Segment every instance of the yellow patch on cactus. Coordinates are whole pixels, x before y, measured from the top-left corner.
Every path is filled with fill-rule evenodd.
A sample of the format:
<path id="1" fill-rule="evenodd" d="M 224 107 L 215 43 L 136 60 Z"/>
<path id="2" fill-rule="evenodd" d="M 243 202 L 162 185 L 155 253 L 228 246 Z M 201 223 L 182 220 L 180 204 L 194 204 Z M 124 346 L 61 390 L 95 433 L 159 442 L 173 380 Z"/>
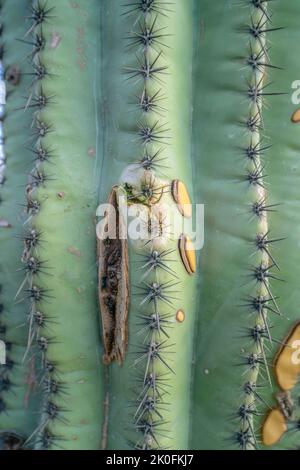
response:
<path id="1" fill-rule="evenodd" d="M 196 271 L 197 262 L 195 249 L 193 243 L 187 235 L 183 234 L 180 236 L 179 243 L 179 250 L 181 257 L 182 260 L 186 270 L 191 275 L 195 273 Z"/>
<path id="2" fill-rule="evenodd" d="M 293 114 L 291 118 L 292 122 L 295 123 L 299 123 L 300 121 L 300 108 L 296 110 Z"/>
<path id="3" fill-rule="evenodd" d="M 284 415 L 281 410 L 277 409 L 272 409 L 268 415 L 263 425 L 262 434 L 262 438 L 264 446 L 272 446 L 279 442 L 288 429 L 286 419 Z"/>
<path id="4" fill-rule="evenodd" d="M 190 218 L 192 215 L 192 205 L 190 196 L 188 190 L 186 186 L 182 181 L 178 180 L 174 180 L 172 183 L 172 195 L 174 200 L 177 204 L 180 212 L 184 217 Z"/>
<path id="5" fill-rule="evenodd" d="M 300 372 L 300 321 L 294 327 L 288 337 L 283 343 L 283 345 L 280 350 L 275 361 L 275 371 L 278 383 L 282 390 L 287 391 L 293 389 L 297 383 L 299 378 Z"/>
<path id="6" fill-rule="evenodd" d="M 178 323 L 183 323 L 185 320 L 185 314 L 184 310 L 181 309 L 177 311 L 176 315 L 176 319 Z"/>

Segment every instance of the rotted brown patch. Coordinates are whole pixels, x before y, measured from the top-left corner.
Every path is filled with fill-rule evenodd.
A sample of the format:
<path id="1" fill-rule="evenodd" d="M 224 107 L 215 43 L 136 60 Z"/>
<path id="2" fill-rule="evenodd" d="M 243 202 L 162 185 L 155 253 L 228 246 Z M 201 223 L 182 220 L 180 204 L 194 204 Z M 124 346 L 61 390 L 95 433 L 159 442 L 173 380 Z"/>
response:
<path id="1" fill-rule="evenodd" d="M 128 247 L 127 239 L 120 239 L 119 230 L 122 219 L 120 216 L 118 208 L 118 188 L 113 186 L 108 202 L 115 208 L 116 222 L 116 235 L 115 239 L 102 237 L 98 238 L 99 281 L 99 300 L 102 319 L 103 335 L 105 351 L 104 362 L 109 364 L 116 360 L 120 365 L 124 361 L 128 345 L 128 323 L 129 301 L 130 296 L 129 291 Z M 115 216 L 109 211 L 105 216 L 103 227 L 104 233 L 114 222 L 109 218 Z"/>
<path id="2" fill-rule="evenodd" d="M 24 450 L 24 446 L 25 440 L 22 436 L 16 433 L 12 432 L 1 432 L 0 435 L 0 450 Z"/>
<path id="3" fill-rule="evenodd" d="M 290 392 L 281 392 L 276 395 L 277 402 L 283 414 L 288 421 L 290 421 L 294 419 L 295 411 L 295 404 Z"/>

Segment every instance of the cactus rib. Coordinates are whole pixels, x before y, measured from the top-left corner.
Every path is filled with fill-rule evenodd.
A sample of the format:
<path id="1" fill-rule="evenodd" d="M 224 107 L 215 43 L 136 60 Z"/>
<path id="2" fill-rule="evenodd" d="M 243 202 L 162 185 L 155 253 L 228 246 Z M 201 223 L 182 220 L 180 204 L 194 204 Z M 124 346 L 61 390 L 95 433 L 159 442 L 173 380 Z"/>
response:
<path id="1" fill-rule="evenodd" d="M 282 28 L 274 26 L 268 3 L 256 4 L 245 0 L 240 7 L 230 2 L 232 8 L 238 8 L 239 13 L 235 19 L 228 4 L 203 0 L 196 10 L 196 23 L 201 25 L 200 36 L 196 38 L 198 46 L 195 73 L 195 85 L 194 154 L 195 174 L 200 175 L 195 183 L 197 195 L 203 200 L 206 208 L 206 230 L 203 269 L 200 274 L 200 301 L 204 314 L 199 319 L 199 335 L 195 376 L 194 405 L 197 411 L 192 434 L 199 435 L 199 421 L 203 422 L 205 431 L 200 439 L 200 448 L 227 448 L 249 450 L 260 448 L 258 435 L 264 414 L 269 408 L 272 398 L 273 376 L 269 352 L 278 339 L 275 321 L 281 314 L 274 289 L 280 277 L 277 273 L 279 266 L 274 253 L 274 247 L 279 239 L 274 237 L 270 219 L 278 206 L 269 200 L 273 197 L 273 186 L 269 192 L 266 185 L 265 155 L 271 146 L 264 138 L 268 123 L 265 117 L 266 102 L 276 96 L 280 101 L 280 94 L 269 88 L 271 74 L 281 73 L 279 60 L 270 61 L 269 38 L 275 41 L 282 33 Z M 223 46 L 220 39 L 228 34 L 228 42 Z M 223 17 L 222 25 L 217 25 L 214 19 Z M 198 448 L 199 444 L 193 438 L 193 447 Z M 221 399 L 224 407 L 215 406 Z M 206 68 L 200 68 L 200 63 L 206 63 Z M 218 56 L 217 66 L 212 58 Z M 216 74 L 209 73 L 215 67 Z M 196 126 L 200 121 L 204 127 Z"/>
<path id="2" fill-rule="evenodd" d="M 24 294 L 30 302 L 29 334 L 26 355 L 31 357 L 33 348 L 37 348 L 39 352 L 34 354 L 42 369 L 39 380 L 43 397 L 43 403 L 39 423 L 30 438 L 36 449 L 99 449 L 101 441 L 101 419 L 104 406 L 103 402 L 96 295 L 96 268 L 93 256 L 93 216 L 96 210 L 97 194 L 98 155 L 94 156 L 98 143 L 95 109 L 98 98 L 90 83 L 97 77 L 97 64 L 93 61 L 96 48 L 98 21 L 98 4 L 94 0 L 87 6 L 85 2 L 33 1 L 28 17 L 30 24 L 25 38 L 31 62 L 31 90 L 23 108 L 32 115 L 31 138 L 34 163 L 26 189 L 26 208 L 27 216 L 22 259 L 25 275 Z"/>
<path id="3" fill-rule="evenodd" d="M 263 111 L 263 105 L 266 96 L 279 95 L 268 91 L 267 72 L 271 66 L 268 49 L 267 34 L 274 30 L 280 29 L 269 26 L 268 2 L 264 3 L 263 9 L 258 5 L 250 8 L 250 21 L 247 27 L 249 34 L 249 50 L 246 63 L 251 71 L 247 92 L 250 109 L 247 121 L 247 132 L 248 144 L 245 152 L 247 160 L 246 173 L 247 171 L 246 181 L 255 189 L 251 199 L 253 216 L 257 221 L 257 231 L 254 238 L 257 252 L 256 263 L 252 273 L 256 286 L 256 292 L 247 299 L 246 305 L 256 316 L 255 324 L 250 329 L 248 334 L 253 345 L 249 353 L 245 358 L 246 373 L 243 389 L 246 394 L 237 414 L 240 421 L 240 428 L 236 434 L 237 444 L 244 450 L 251 450 L 257 448 L 257 439 L 254 421 L 256 416 L 261 415 L 257 410 L 255 395 L 250 391 L 257 387 L 263 368 L 265 377 L 272 389 L 271 376 L 268 363 L 265 342 L 272 342 L 268 314 L 273 313 L 280 315 L 279 307 L 271 289 L 270 282 L 272 275 L 271 268 L 278 265 L 270 252 L 270 246 L 275 240 L 270 239 L 269 234 L 268 213 L 271 208 L 267 202 L 267 192 L 265 184 L 265 170 L 261 159 L 264 152 L 269 148 L 262 143 L 262 132 L 264 128 Z"/>
<path id="4" fill-rule="evenodd" d="M 1 294 L 0 306 L 1 328 L 0 339 L 4 340 L 6 351 L 6 364 L 1 365 L 0 382 L 1 411 L 0 418 L 0 448 L 20 448 L 36 426 L 37 418 L 36 412 L 39 401 L 36 384 L 37 366 L 32 356 L 24 361 L 28 333 L 27 324 L 27 303 L 18 303 L 15 299 L 18 288 L 22 283 L 23 273 L 16 270 L 17 260 L 20 253 L 19 238 L 22 228 L 22 218 L 19 205 L 21 201 L 26 181 L 26 174 L 31 157 L 29 152 L 24 147 L 26 140 L 26 127 L 30 123 L 25 115 L 20 116 L 16 110 L 22 101 L 22 96 L 29 85 L 26 75 L 26 66 L 23 61 L 25 46 L 15 47 L 15 35 L 23 36 L 25 32 L 25 26 L 24 19 L 28 5 L 25 0 L 20 7 L 19 2 L 3 1 L 1 7 L 1 30 L 2 36 L 0 68 L 1 72 L 0 90 L 1 97 L 0 114 L 0 169 L 2 186 L 0 184 L 0 234 L 2 255 L 0 276 Z"/>
<path id="5" fill-rule="evenodd" d="M 108 394 L 110 403 L 108 434 L 108 448 L 160 449 L 165 448 L 186 448 L 188 441 L 190 367 L 193 335 L 195 282 L 188 270 L 195 269 L 193 256 L 187 257 L 183 252 L 187 247 L 185 240 L 181 243 L 171 235 L 175 227 L 165 219 L 174 207 L 181 223 L 186 215 L 183 208 L 176 202 L 188 201 L 187 188 L 191 189 L 191 173 L 189 135 L 191 80 L 185 74 L 191 59 L 192 33 L 192 1 L 184 5 L 179 1 L 169 3 L 161 1 L 129 3 L 125 5 L 118 1 L 122 15 L 118 16 L 108 1 L 103 2 L 106 20 L 103 30 L 104 52 L 115 46 L 116 53 L 108 65 L 108 53 L 103 53 L 104 72 L 103 84 L 109 75 L 115 78 L 103 91 L 110 105 L 105 114 L 104 172 L 110 167 L 112 178 L 102 181 L 101 200 L 117 181 L 113 179 L 115 173 L 120 174 L 119 191 L 127 197 L 127 207 L 133 211 L 140 209 L 139 221 L 144 234 L 142 240 L 134 241 L 129 237 L 129 268 L 131 291 L 129 318 L 129 334 L 128 351 L 121 368 L 116 364 L 110 365 Z M 118 44 L 122 37 L 127 37 L 125 52 Z M 116 139 L 114 122 L 117 118 L 118 139 Z M 115 166 L 109 158 L 110 153 L 114 154 Z M 115 33 L 112 44 L 110 33 L 113 29 Z M 119 74 L 122 66 L 125 75 Z M 184 53 L 186 45 L 189 53 Z"/>

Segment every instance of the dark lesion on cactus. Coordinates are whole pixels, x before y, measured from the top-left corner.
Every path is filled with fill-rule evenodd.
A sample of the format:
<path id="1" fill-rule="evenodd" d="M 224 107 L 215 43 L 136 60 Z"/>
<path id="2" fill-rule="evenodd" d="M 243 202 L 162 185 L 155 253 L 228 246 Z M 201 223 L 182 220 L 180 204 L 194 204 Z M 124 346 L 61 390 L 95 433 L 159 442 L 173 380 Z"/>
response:
<path id="1" fill-rule="evenodd" d="M 0 450 L 24 450 L 24 447 L 25 441 L 24 437 L 16 433 L 12 432 L 1 432 L 0 435 Z"/>
<path id="2" fill-rule="evenodd" d="M 104 361 L 107 365 L 117 360 L 121 365 L 125 358 L 128 345 L 128 323 L 129 301 L 129 281 L 128 258 L 128 244 L 127 240 L 120 237 L 120 229 L 119 224 L 121 219 L 119 214 L 117 189 L 115 186 L 111 192 L 108 203 L 115 209 L 114 220 L 111 219 L 112 215 L 109 211 L 106 213 L 104 221 L 104 231 L 112 225 L 109 224 L 115 224 L 115 237 L 109 238 L 109 234 L 104 235 L 104 232 L 98 237 L 99 284 L 99 300 L 101 312 L 105 352 Z"/>
<path id="3" fill-rule="evenodd" d="M 294 420 L 295 416 L 296 406 L 291 393 L 290 391 L 281 391 L 283 392 L 279 392 L 276 396 L 276 399 L 281 410 L 283 414 L 287 420 Z"/>
<path id="4" fill-rule="evenodd" d="M 11 85 L 16 86 L 20 83 L 21 77 L 21 71 L 19 67 L 14 65 L 14 66 L 9 67 L 6 71 L 5 76 L 6 81 L 11 84 Z"/>

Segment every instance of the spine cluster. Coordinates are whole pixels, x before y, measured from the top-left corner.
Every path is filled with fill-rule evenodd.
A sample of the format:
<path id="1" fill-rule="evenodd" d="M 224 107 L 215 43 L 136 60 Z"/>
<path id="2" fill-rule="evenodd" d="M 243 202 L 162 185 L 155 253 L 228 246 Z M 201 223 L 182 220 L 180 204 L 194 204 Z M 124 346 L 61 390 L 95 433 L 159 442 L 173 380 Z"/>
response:
<path id="1" fill-rule="evenodd" d="M 137 58 L 136 66 L 126 67 L 126 73 L 139 88 L 137 103 L 142 117 L 137 124 L 137 138 L 140 142 L 141 154 L 139 162 L 140 169 L 145 170 L 140 193 L 131 196 L 149 207 L 148 231 L 151 235 L 144 248 L 140 264 L 141 279 L 140 284 L 136 286 L 136 294 L 139 301 L 137 313 L 138 320 L 137 333 L 138 343 L 136 347 L 138 356 L 131 366 L 136 371 L 137 395 L 132 405 L 132 424 L 137 436 L 132 445 L 138 449 L 147 450 L 160 448 L 160 436 L 166 436 L 166 422 L 164 416 L 169 407 L 168 398 L 168 376 L 174 372 L 170 364 L 170 357 L 173 346 L 169 334 L 173 323 L 172 318 L 173 301 L 178 283 L 177 277 L 170 265 L 176 256 L 172 254 L 172 249 L 161 249 L 158 242 L 165 229 L 163 220 L 152 216 L 152 209 L 158 201 L 161 194 L 166 188 L 157 183 L 155 174 L 163 166 L 165 146 L 169 144 L 169 131 L 164 119 L 165 110 L 164 105 L 163 78 L 168 68 L 163 59 L 163 51 L 168 34 L 160 25 L 160 15 L 172 14 L 167 3 L 156 0 L 140 0 L 125 6 L 125 14 L 134 18 L 134 31 L 129 32 L 128 45 L 134 52 Z M 165 312 L 165 306 L 170 307 L 170 314 Z M 129 203 L 131 198 L 129 193 Z"/>
<path id="2" fill-rule="evenodd" d="M 270 63 L 268 42 L 267 37 L 274 31 L 281 29 L 272 27 L 272 18 L 268 8 L 268 1 L 262 0 L 250 0 L 250 22 L 244 29 L 250 39 L 246 61 L 246 66 L 250 70 L 246 92 L 249 103 L 249 113 L 245 120 L 246 136 L 247 143 L 243 153 L 246 160 L 246 174 L 244 178 L 246 183 L 250 187 L 251 199 L 251 214 L 256 223 L 256 232 L 253 237 L 253 244 L 255 252 L 255 263 L 250 274 L 255 286 L 251 294 L 246 300 L 245 306 L 251 313 L 251 323 L 245 334 L 249 341 L 241 364 L 245 370 L 243 374 L 243 400 L 237 412 L 239 427 L 234 439 L 242 450 L 249 450 L 256 449 L 258 445 L 255 426 L 255 418 L 261 415 L 260 406 L 265 410 L 266 404 L 260 393 L 260 388 L 267 383 L 272 387 L 271 380 L 270 367 L 267 357 L 268 347 L 272 342 L 271 331 L 269 323 L 269 314 L 281 315 L 276 299 L 272 292 L 270 281 L 278 279 L 275 272 L 279 267 L 271 252 L 271 248 L 278 240 L 271 237 L 268 221 L 268 213 L 275 210 L 275 206 L 268 203 L 265 168 L 263 158 L 270 146 L 264 142 L 263 136 L 265 132 L 263 113 L 264 102 L 267 97 L 281 94 L 269 92 L 268 72 L 273 68 L 277 68 Z"/>
<path id="3" fill-rule="evenodd" d="M 55 401 L 55 397 L 62 392 L 62 385 L 59 381 L 58 376 L 57 366 L 47 360 L 47 352 L 50 345 L 55 340 L 51 336 L 51 324 L 55 319 L 49 318 L 45 311 L 47 302 L 51 301 L 51 295 L 45 287 L 41 287 L 41 281 L 46 276 L 50 275 L 48 264 L 41 257 L 43 241 L 43 235 L 36 226 L 36 217 L 47 203 L 47 199 L 39 197 L 39 188 L 45 187 L 50 179 L 47 172 L 47 164 L 51 163 L 53 155 L 52 149 L 46 144 L 46 137 L 55 130 L 51 124 L 46 121 L 45 112 L 53 103 L 53 96 L 48 96 L 45 90 L 45 80 L 50 76 L 46 66 L 43 62 L 42 53 L 46 44 L 43 28 L 45 24 L 51 21 L 53 8 L 49 8 L 46 2 L 33 1 L 29 18 L 31 24 L 24 40 L 31 49 L 30 57 L 32 82 L 28 98 L 23 108 L 33 114 L 31 130 L 32 151 L 34 158 L 34 167 L 29 176 L 29 180 L 26 190 L 26 201 L 25 205 L 26 217 L 23 239 L 24 247 L 22 257 L 23 268 L 25 275 L 23 289 L 30 304 L 30 309 L 28 317 L 29 327 L 28 343 L 25 356 L 37 354 L 41 367 L 41 384 L 43 392 L 43 409 L 42 418 L 38 427 L 30 438 L 32 443 L 37 442 L 38 448 L 49 449 L 57 444 L 58 437 L 51 432 L 51 423 L 57 419 L 64 419 L 60 416 L 61 411 Z"/>

